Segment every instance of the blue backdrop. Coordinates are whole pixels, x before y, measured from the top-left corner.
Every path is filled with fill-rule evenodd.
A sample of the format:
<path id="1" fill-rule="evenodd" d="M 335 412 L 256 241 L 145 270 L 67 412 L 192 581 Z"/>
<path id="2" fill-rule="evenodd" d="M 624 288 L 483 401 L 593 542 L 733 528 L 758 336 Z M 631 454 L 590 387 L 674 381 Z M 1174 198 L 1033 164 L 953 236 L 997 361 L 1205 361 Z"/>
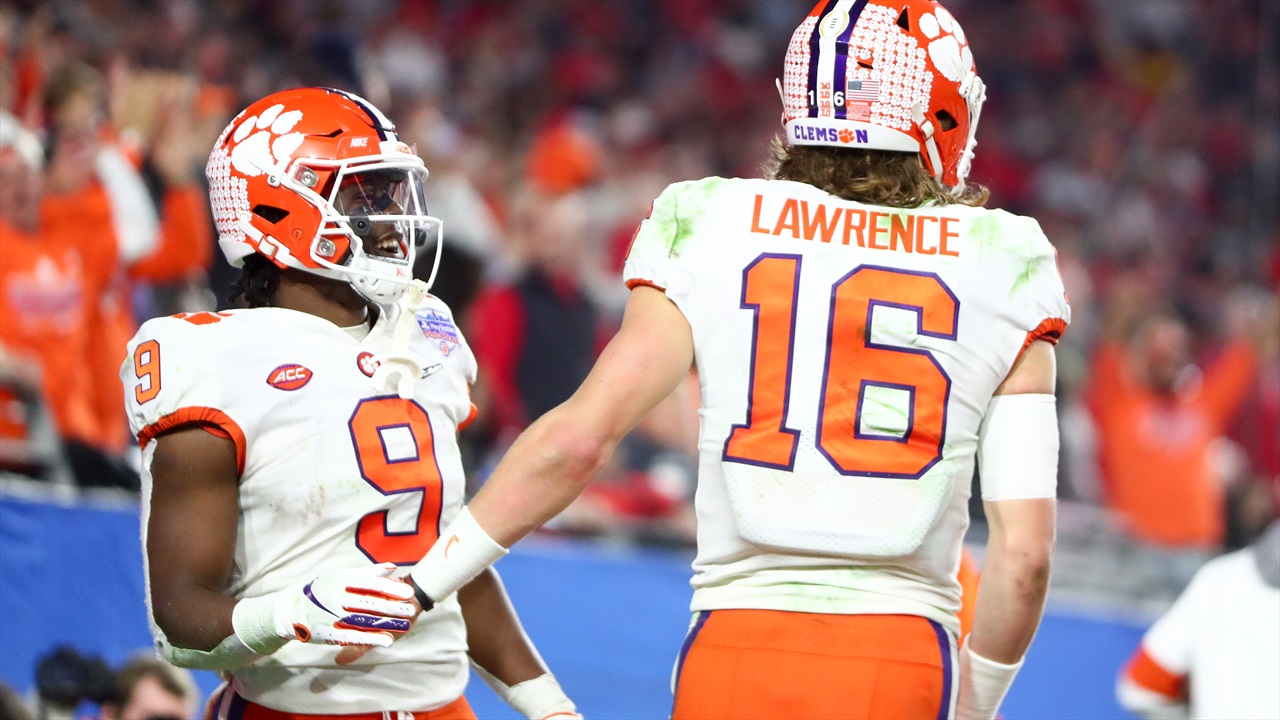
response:
<path id="1" fill-rule="evenodd" d="M 594 544 L 533 539 L 523 543 L 497 565 L 530 634 L 563 685 L 588 718 L 662 718 L 670 712 L 670 669 L 688 622 L 689 554 L 660 551 L 615 549 Z M 25 692 L 33 685 L 35 660 L 65 642 L 117 664 L 150 645 L 145 615 L 137 511 L 100 509 L 0 499 L 0 679 Z M 1125 716 L 1113 700 L 1114 675 L 1140 639 L 1142 627 L 1052 604 L 1026 663 L 1003 708 L 1005 718 L 1112 718 Z M 518 718 L 475 678 L 467 695 L 481 718 Z M 206 693 L 217 683 L 211 673 L 196 674 Z"/>

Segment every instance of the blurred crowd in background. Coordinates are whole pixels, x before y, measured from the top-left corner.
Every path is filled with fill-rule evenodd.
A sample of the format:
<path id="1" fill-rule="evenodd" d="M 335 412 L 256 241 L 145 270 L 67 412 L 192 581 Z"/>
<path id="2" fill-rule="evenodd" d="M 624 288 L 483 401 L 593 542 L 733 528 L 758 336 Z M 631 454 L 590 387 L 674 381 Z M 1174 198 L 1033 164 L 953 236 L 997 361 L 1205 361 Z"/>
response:
<path id="1" fill-rule="evenodd" d="M 362 94 L 391 117 L 429 166 L 428 208 L 445 222 L 444 260 L 434 292 L 450 303 L 480 362 L 479 417 L 463 436 L 472 482 L 479 483 L 520 429 L 572 393 L 619 322 L 627 292 L 618 278 L 633 229 L 666 183 L 709 176 L 759 176 L 782 111 L 776 87 L 789 34 L 808 10 L 808 0 L 412 1 L 93 0 L 0 2 L 0 311 L 0 465 L 8 472 L 86 486 L 137 487 L 136 459 L 121 410 L 118 374 L 127 338 L 149 316 L 226 307 L 226 287 L 235 274 L 216 251 L 201 167 L 217 135 L 239 109 L 269 92 L 300 85 L 336 86 Z M 993 206 L 1037 218 L 1057 248 L 1074 319 L 1058 350 L 1063 443 L 1061 496 L 1102 509 L 1109 529 L 1167 559 L 1160 571 L 1178 588 L 1205 558 L 1248 541 L 1275 515 L 1280 499 L 1280 222 L 1280 4 L 1261 0 L 1040 0 L 1029 2 L 952 1 L 988 87 L 971 181 L 990 186 Z M 698 403 L 696 377 L 629 437 L 604 477 L 551 528 L 681 544 L 691 542 Z M 432 250 L 419 253 L 420 277 L 429 275 Z"/>
<path id="2" fill-rule="evenodd" d="M 190 673 L 155 658 L 150 651 L 145 650 L 114 669 L 99 656 L 82 654 L 71 646 L 59 646 L 40 658 L 35 669 L 35 685 L 32 701 L 28 704 L 10 686 L 0 683 L 0 716 L 6 720 L 54 720 L 93 717 L 103 720 L 194 720 L 201 707 L 201 695 Z M 93 716 L 84 714 L 90 707 L 96 712 Z"/>

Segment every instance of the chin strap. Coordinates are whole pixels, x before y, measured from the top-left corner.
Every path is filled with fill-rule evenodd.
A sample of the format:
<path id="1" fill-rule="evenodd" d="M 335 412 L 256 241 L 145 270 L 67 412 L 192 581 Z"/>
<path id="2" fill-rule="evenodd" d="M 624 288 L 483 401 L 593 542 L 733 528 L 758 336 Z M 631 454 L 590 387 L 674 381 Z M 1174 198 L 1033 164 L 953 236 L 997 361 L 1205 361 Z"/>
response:
<path id="1" fill-rule="evenodd" d="M 375 359 L 379 364 L 371 379 L 375 388 L 382 392 L 395 392 L 402 398 L 413 398 L 416 381 L 423 375 L 423 367 L 408 351 L 409 341 L 417 327 L 416 313 L 426 298 L 428 285 L 419 280 L 413 280 L 404 296 L 406 300 L 394 329 L 390 349 L 385 353 L 377 355 Z"/>
<path id="2" fill-rule="evenodd" d="M 912 107 L 912 119 L 922 134 L 929 162 L 933 171 L 934 178 L 941 182 L 944 170 L 934 135 L 935 131 L 933 124 L 925 115 L 923 104 L 916 102 Z"/>

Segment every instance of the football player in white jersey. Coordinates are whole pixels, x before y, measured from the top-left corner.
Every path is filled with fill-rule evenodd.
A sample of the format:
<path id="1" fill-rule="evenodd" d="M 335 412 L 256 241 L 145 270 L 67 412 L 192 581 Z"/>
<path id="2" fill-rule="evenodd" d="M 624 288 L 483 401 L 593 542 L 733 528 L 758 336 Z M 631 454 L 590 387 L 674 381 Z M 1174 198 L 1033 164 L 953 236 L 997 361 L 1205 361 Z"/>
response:
<path id="1" fill-rule="evenodd" d="M 1117 680 L 1117 699 L 1122 707 L 1144 718 L 1220 718 L 1259 719 L 1280 717 L 1280 697 L 1275 680 L 1280 676 L 1280 520 L 1275 520 L 1251 546 L 1219 557 L 1202 566 L 1170 609 L 1150 627 Z M 1280 479 L 1272 486 L 1280 504 Z"/>
<path id="2" fill-rule="evenodd" d="M 161 655 L 180 666 L 225 671 L 228 682 L 214 700 L 215 717 L 231 720 L 273 720 L 340 716 L 352 720 L 392 717 L 475 718 L 464 697 L 469 659 L 512 706 L 530 718 L 579 717 L 521 629 L 498 577 L 488 571 L 418 620 L 411 587 L 396 575 L 420 559 L 463 505 L 464 477 L 455 435 L 475 411 L 468 398 L 477 364 L 446 306 L 410 277 L 416 246 L 441 229 L 423 205 L 424 164 L 396 135 L 394 125 L 366 100 L 340 90 L 305 88 L 271 94 L 240 113 L 219 137 L 207 165 L 211 202 L 223 253 L 244 272 L 233 290 L 249 309 L 154 319 L 138 330 L 121 371 L 131 426 L 144 450 L 144 537 L 151 626 Z M 372 647 L 358 659 L 339 645 Z"/>
<path id="3" fill-rule="evenodd" d="M 634 238 L 623 272 L 631 293 L 622 327 L 577 393 L 524 432 L 485 486 L 410 575 L 417 594 L 439 601 L 572 500 L 603 464 L 618 441 L 696 365 L 701 386 L 700 463 L 696 503 L 699 527 L 691 626 L 674 673 L 674 718 L 994 717 L 1043 613 L 1053 543 L 1058 445 L 1053 345 L 1070 319 L 1053 249 L 1034 220 L 982 207 L 986 192 L 965 185 L 984 91 L 963 31 L 946 9 L 931 0 L 822 0 L 793 34 L 782 82 L 784 135 L 770 179 L 711 179 L 673 184 L 657 198 Z M 991 529 L 971 633 L 958 649 L 959 565 L 975 460 Z"/>

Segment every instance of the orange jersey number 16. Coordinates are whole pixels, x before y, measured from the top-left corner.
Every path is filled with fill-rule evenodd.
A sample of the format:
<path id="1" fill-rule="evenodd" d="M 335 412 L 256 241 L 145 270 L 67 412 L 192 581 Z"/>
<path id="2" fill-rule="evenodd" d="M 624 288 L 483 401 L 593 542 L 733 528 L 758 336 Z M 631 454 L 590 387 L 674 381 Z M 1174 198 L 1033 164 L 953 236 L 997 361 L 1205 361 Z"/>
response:
<path id="1" fill-rule="evenodd" d="M 918 335 L 949 340 L 955 340 L 960 302 L 936 274 L 864 265 L 845 275 L 832 285 L 822 389 L 819 401 L 817 447 L 842 475 L 918 479 L 941 458 L 951 380 L 933 355 L 927 350 L 876 343 L 872 339 L 872 321 L 876 308 L 894 308 L 916 313 Z M 799 255 L 763 254 L 744 270 L 742 307 L 755 312 L 746 424 L 734 426 L 725 444 L 724 460 L 786 470 L 792 469 L 800 432 L 785 426 L 792 373 L 796 309 L 802 260 Z M 863 416 L 868 388 L 883 388 L 905 394 L 907 411 L 903 432 L 885 432 L 863 426 Z"/>

